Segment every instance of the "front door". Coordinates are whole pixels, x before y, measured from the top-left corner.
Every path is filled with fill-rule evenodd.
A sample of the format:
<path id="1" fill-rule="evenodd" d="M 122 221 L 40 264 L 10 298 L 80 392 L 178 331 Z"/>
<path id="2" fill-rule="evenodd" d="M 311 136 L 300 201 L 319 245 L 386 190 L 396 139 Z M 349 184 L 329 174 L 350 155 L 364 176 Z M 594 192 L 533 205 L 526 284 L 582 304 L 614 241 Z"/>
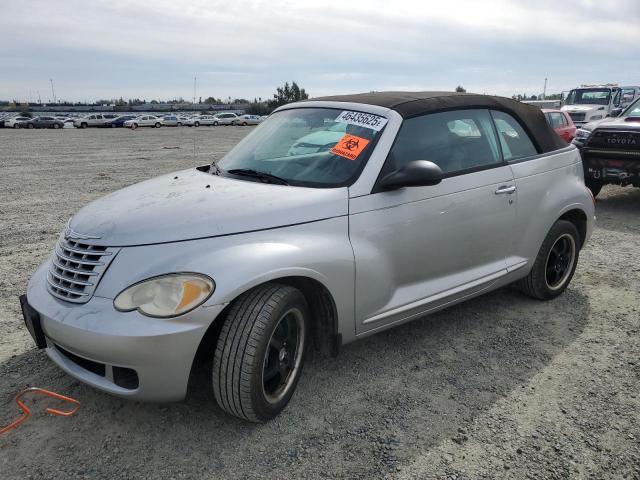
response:
<path id="1" fill-rule="evenodd" d="M 434 186 L 405 188 L 357 197 L 350 200 L 349 230 L 356 263 L 356 333 L 362 333 L 414 318 L 432 309 L 486 289 L 506 272 L 506 260 L 512 249 L 512 228 L 515 221 L 515 188 L 511 169 L 502 160 L 491 116 L 487 110 L 462 110 L 428 115 L 405 120 L 383 170 L 383 175 L 413 160 L 429 160 L 439 165 L 447 177 L 439 184 Z"/>

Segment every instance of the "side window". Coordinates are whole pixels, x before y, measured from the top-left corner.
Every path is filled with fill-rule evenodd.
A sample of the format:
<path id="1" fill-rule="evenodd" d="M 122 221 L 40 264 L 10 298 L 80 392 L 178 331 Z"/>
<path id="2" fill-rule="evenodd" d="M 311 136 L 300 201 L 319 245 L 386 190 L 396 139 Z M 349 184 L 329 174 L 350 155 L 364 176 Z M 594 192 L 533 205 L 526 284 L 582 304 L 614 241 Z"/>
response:
<path id="1" fill-rule="evenodd" d="M 567 124 L 565 120 L 564 115 L 558 112 L 551 112 L 547 114 L 549 122 L 552 128 L 556 128 L 563 127 Z"/>
<path id="2" fill-rule="evenodd" d="M 413 160 L 426 160 L 436 163 L 445 174 L 453 174 L 480 167 L 495 165 L 501 162 L 490 114 L 487 110 L 460 110 L 426 115 L 405 120 L 402 125 L 385 165 L 385 170 L 391 171 L 400 168 Z"/>
<path id="3" fill-rule="evenodd" d="M 537 150 L 533 143 L 520 124 L 510 115 L 503 112 L 495 111 L 491 111 L 499 137 L 503 153 L 504 159 L 509 161 L 527 157 L 537 155 Z"/>

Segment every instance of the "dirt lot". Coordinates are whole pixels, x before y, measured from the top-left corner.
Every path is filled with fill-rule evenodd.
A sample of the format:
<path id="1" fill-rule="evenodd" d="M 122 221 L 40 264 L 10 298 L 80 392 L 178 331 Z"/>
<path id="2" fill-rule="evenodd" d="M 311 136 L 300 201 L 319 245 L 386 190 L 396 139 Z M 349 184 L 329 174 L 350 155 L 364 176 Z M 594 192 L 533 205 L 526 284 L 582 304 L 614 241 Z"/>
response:
<path id="1" fill-rule="evenodd" d="M 598 225 L 590 242 L 582 252 L 577 272 L 569 290 L 557 300 L 542 304 L 507 288 L 348 346 L 334 359 L 314 359 L 308 364 L 296 394 L 285 414 L 267 425 L 250 425 L 225 415 L 215 405 L 205 378 L 200 378 L 187 400 L 176 404 L 144 404 L 125 401 L 88 388 L 63 373 L 33 346 L 21 322 L 17 299 L 37 265 L 46 259 L 68 217 L 90 200 L 150 176 L 203 163 L 225 152 L 249 130 L 241 127 L 187 129 L 22 131 L 0 130 L 0 426 L 19 414 L 11 397 L 24 386 L 39 386 L 76 397 L 83 405 L 76 417 L 61 418 L 40 413 L 47 402 L 36 402 L 38 412 L 25 424 L 0 438 L 0 475 L 1 479 L 48 478 L 453 478 L 640 478 L 640 190 L 605 187 L 597 205 Z"/>

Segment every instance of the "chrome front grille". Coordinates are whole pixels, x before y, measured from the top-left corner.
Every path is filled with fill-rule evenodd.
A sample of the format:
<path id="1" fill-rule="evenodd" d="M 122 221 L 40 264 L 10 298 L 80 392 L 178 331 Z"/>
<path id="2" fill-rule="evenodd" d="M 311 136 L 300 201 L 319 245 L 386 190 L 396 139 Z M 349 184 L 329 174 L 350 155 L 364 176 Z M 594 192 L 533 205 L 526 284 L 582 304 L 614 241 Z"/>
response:
<path id="1" fill-rule="evenodd" d="M 47 277 L 48 290 L 53 295 L 64 300 L 77 303 L 85 303 L 91 298 L 102 275 L 119 250 L 115 248 L 91 245 L 83 240 L 66 239 L 61 237 L 55 247 Z"/>

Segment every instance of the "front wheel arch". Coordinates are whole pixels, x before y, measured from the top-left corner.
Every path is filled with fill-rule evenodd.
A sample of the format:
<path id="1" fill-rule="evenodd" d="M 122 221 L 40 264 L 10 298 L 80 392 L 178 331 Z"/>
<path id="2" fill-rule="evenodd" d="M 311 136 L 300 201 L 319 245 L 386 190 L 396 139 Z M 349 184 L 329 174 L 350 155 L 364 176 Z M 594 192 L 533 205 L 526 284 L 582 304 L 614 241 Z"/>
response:
<path id="1" fill-rule="evenodd" d="M 313 278 L 301 276 L 287 276 L 273 279 L 250 287 L 237 294 L 233 300 L 222 310 L 212 322 L 205 333 L 198 347 L 192 367 L 192 375 L 194 371 L 194 367 L 205 364 L 209 366 L 222 326 L 223 321 L 233 302 L 247 292 L 270 283 L 277 283 L 291 286 L 301 291 L 308 303 L 311 316 L 310 320 L 312 348 L 322 356 L 337 356 L 341 343 L 341 336 L 338 331 L 338 314 L 334 298 L 325 285 Z"/>

